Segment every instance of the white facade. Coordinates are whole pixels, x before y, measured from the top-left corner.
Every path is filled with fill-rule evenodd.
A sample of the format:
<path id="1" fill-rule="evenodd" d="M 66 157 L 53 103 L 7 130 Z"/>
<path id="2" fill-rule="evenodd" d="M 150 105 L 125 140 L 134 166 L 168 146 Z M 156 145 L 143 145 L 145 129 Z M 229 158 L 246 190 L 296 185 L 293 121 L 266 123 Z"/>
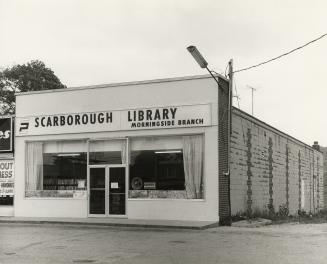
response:
<path id="1" fill-rule="evenodd" d="M 90 164 L 87 168 L 88 179 L 87 187 L 83 194 L 68 198 L 56 197 L 26 197 L 26 146 L 28 142 L 39 142 L 65 141 L 81 139 L 87 148 L 92 140 L 106 139 L 127 141 L 126 147 L 128 152 L 134 139 L 150 137 L 202 135 L 204 142 L 203 173 L 203 197 L 199 199 L 175 198 L 131 198 L 127 190 L 126 201 L 126 212 L 123 217 L 134 219 L 186 220 L 207 221 L 218 221 L 218 97 L 218 91 L 216 83 L 207 76 L 198 76 L 194 77 L 180 78 L 143 82 L 118 84 L 86 87 L 18 94 L 16 98 L 15 181 L 15 216 L 44 217 L 75 217 L 84 218 L 92 216 L 89 206 L 90 188 Z M 158 127 L 130 127 L 131 120 L 138 116 L 138 112 L 133 116 L 134 111 L 142 110 L 145 115 L 148 108 L 150 118 L 154 118 L 156 111 L 162 115 L 166 114 L 168 119 L 175 118 L 175 125 L 165 125 Z M 83 114 L 97 113 L 104 113 L 99 117 L 107 118 L 108 126 L 101 124 L 82 123 Z M 187 124 L 177 124 L 177 119 L 184 120 L 189 118 L 198 118 L 203 119 L 199 123 Z M 129 189 L 129 157 L 122 166 L 126 166 L 126 188 Z M 68 115 L 74 124 L 70 126 L 60 125 L 60 116 L 69 122 Z M 165 114 L 162 109 L 168 109 Z"/>

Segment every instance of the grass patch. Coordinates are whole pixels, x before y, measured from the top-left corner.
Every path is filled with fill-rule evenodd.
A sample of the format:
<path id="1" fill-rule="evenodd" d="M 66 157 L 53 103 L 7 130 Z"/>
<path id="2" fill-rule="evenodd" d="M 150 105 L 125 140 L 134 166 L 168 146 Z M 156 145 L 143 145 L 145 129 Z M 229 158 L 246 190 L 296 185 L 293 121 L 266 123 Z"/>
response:
<path id="1" fill-rule="evenodd" d="M 327 211 L 326 209 L 318 211 L 318 213 L 314 214 L 307 212 L 303 211 L 299 211 L 297 215 L 289 215 L 289 211 L 285 205 L 281 205 L 277 212 L 272 208 L 260 210 L 261 209 L 255 208 L 253 211 L 244 213 L 240 212 L 232 216 L 232 222 L 235 222 L 245 220 L 250 220 L 248 221 L 254 220 L 260 218 L 268 219 L 272 220 L 272 224 L 295 223 L 311 224 L 318 223 L 316 224 L 323 223 L 327 223 Z"/>

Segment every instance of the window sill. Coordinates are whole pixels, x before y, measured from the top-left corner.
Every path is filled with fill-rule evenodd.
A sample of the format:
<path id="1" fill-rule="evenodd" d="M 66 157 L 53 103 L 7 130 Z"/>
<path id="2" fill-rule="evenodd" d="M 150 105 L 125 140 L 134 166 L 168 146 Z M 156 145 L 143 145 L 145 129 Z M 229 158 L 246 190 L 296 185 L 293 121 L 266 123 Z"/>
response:
<path id="1" fill-rule="evenodd" d="M 79 198 L 75 197 L 24 197 L 24 200 L 86 200 L 87 198 L 86 196 L 85 198 L 77 197 Z"/>
<path id="2" fill-rule="evenodd" d="M 87 198 L 87 191 L 85 190 L 78 190 L 80 191 L 74 190 L 65 190 L 67 191 L 62 190 L 58 191 L 54 190 L 53 191 L 49 190 L 44 190 L 42 191 L 26 191 L 25 194 L 24 199 L 35 199 L 39 200 L 41 199 L 45 199 L 74 200 L 83 200 Z"/>
<path id="3" fill-rule="evenodd" d="M 129 190 L 128 195 L 129 199 L 142 199 L 146 200 L 150 199 L 169 200 L 203 200 L 203 198 L 199 199 L 192 199 L 187 197 L 187 194 L 185 190 Z"/>
<path id="4" fill-rule="evenodd" d="M 182 199 L 174 198 L 128 198 L 128 201 L 181 201 L 186 202 L 184 201 L 191 202 L 206 202 L 206 200 L 201 198 L 202 199 L 192 199 L 180 198 Z"/>

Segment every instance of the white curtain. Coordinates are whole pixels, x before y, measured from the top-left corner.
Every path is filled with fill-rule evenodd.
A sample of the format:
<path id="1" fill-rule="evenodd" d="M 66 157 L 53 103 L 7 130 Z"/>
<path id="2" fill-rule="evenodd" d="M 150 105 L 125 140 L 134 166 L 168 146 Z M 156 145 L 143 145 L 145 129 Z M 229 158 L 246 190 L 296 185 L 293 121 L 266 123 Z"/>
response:
<path id="1" fill-rule="evenodd" d="M 125 140 L 123 140 L 121 146 L 121 152 L 122 164 L 128 163 L 127 162 L 127 153 L 126 149 L 127 145 L 127 141 Z"/>
<path id="2" fill-rule="evenodd" d="M 183 136 L 183 158 L 184 164 L 185 184 L 187 196 L 190 199 L 197 199 L 202 198 L 202 187 L 201 189 L 203 179 L 202 178 L 203 163 L 202 165 L 203 157 L 203 141 L 202 136 L 198 135 L 193 136 Z"/>
<path id="3" fill-rule="evenodd" d="M 43 143 L 39 142 L 30 142 L 26 144 L 26 157 L 25 161 L 26 175 L 25 190 L 28 191 L 42 190 L 43 188 Z"/>

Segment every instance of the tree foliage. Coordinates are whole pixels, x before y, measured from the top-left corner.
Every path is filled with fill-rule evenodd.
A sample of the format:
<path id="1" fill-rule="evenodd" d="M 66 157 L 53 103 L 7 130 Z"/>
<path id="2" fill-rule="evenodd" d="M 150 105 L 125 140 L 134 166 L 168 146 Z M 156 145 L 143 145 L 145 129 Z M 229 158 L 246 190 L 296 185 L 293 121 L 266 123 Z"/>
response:
<path id="1" fill-rule="evenodd" d="M 16 65 L 12 67 L 6 68 L 0 72 L 0 114 L 4 115 L 9 114 L 15 114 L 15 93 L 20 92 L 24 92 L 41 90 L 56 89 L 66 88 L 66 86 L 61 83 L 59 79 L 50 68 L 47 68 L 43 62 L 38 60 L 33 60 L 25 64 L 20 65 Z"/>

